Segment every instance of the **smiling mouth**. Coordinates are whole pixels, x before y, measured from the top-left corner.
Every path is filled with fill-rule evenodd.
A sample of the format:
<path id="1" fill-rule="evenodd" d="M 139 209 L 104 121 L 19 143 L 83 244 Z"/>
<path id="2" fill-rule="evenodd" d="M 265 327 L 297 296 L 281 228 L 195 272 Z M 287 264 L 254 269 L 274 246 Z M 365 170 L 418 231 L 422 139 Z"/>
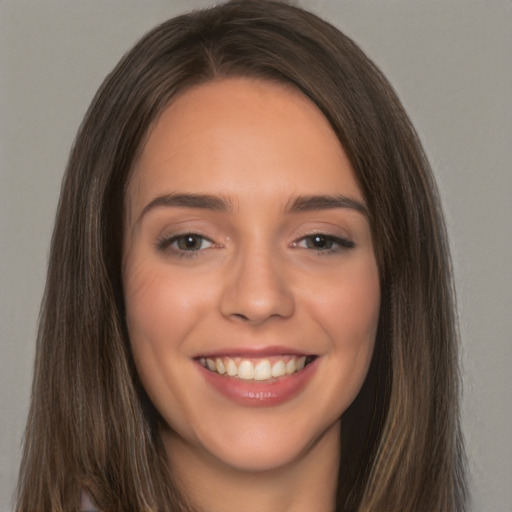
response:
<path id="1" fill-rule="evenodd" d="M 262 358 L 220 357 L 211 358 L 209 357 L 199 357 L 197 360 L 199 364 L 211 372 L 228 377 L 249 381 L 272 381 L 280 377 L 291 375 L 299 372 L 316 359 L 316 356 L 281 355 Z"/>

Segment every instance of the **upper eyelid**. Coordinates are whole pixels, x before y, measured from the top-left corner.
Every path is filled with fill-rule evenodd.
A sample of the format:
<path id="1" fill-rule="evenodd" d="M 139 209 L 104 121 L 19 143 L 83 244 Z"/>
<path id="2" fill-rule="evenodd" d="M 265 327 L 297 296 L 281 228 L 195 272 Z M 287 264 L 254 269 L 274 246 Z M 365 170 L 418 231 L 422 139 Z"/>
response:
<path id="1" fill-rule="evenodd" d="M 328 230 L 320 228 L 315 230 L 314 228 L 305 230 L 301 233 L 295 235 L 291 241 L 290 245 L 295 245 L 299 242 L 305 239 L 316 236 L 321 236 L 339 243 L 340 246 L 355 245 L 353 237 L 344 232 L 342 233 L 333 233 L 330 229 Z M 156 244 L 158 246 L 164 245 L 168 247 L 181 237 L 189 235 L 199 237 L 219 247 L 225 245 L 222 243 L 218 243 L 215 238 L 207 235 L 200 229 L 193 229 L 189 229 L 177 230 L 157 237 Z M 337 230 L 341 230 L 339 227 Z"/>
<path id="2" fill-rule="evenodd" d="M 329 239 L 340 240 L 353 241 L 353 237 L 344 230 L 341 230 L 341 228 L 336 229 L 336 232 L 330 229 L 329 230 L 323 229 L 314 229 L 306 230 L 295 236 L 295 240 L 301 240 L 305 238 L 316 236 L 322 236 Z"/>
<path id="3" fill-rule="evenodd" d="M 292 243 L 296 243 L 312 237 L 318 236 L 326 238 L 328 240 L 336 242 L 343 246 L 351 245 L 349 246 L 355 246 L 355 242 L 353 241 L 351 237 L 330 234 L 323 232 L 312 232 L 314 233 L 307 234 L 299 237 Z"/>
<path id="4" fill-rule="evenodd" d="M 214 245 L 216 244 L 212 239 L 200 233 L 189 231 L 185 231 L 181 233 L 174 233 L 169 235 L 165 235 L 158 237 L 155 244 L 158 249 L 165 249 L 170 247 L 179 239 L 188 235 L 195 236 L 200 238 Z M 180 249 L 175 250 L 182 252 L 187 252 Z"/>
<path id="5" fill-rule="evenodd" d="M 189 230 L 178 231 L 160 235 L 158 239 L 164 240 L 168 240 L 175 239 L 188 235 L 200 237 L 209 241 L 213 241 L 211 237 L 203 233 L 199 230 L 195 230 L 187 229 Z"/>

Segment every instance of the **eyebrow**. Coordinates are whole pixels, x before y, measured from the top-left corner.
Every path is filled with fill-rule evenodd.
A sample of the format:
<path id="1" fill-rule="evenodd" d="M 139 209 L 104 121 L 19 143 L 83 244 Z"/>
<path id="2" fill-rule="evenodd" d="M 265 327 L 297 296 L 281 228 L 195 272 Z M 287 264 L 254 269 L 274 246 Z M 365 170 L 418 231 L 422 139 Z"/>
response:
<path id="1" fill-rule="evenodd" d="M 220 196 L 205 194 L 183 193 L 172 193 L 157 197 L 145 206 L 140 215 L 139 220 L 149 211 L 160 207 L 171 207 L 194 208 L 210 210 L 221 212 L 229 212 L 233 210 L 232 203 L 227 199 Z M 311 195 L 309 196 L 299 196 L 293 197 L 286 203 L 285 210 L 288 213 L 292 213 L 336 209 L 340 208 L 345 209 L 352 209 L 368 217 L 368 210 L 364 204 L 356 200 L 346 196 L 340 195 Z"/>
<path id="2" fill-rule="evenodd" d="M 286 209 L 287 212 L 304 212 L 322 210 L 336 209 L 341 208 L 354 210 L 368 217 L 369 213 L 366 207 L 363 203 L 349 197 L 341 195 L 312 195 L 310 196 L 301 196 L 295 197 L 287 204 Z"/>
<path id="3" fill-rule="evenodd" d="M 227 212 L 232 210 L 232 205 L 227 199 L 217 196 L 206 194 L 176 194 L 172 193 L 166 195 L 160 196 L 154 199 L 148 204 L 144 208 L 141 213 L 139 219 L 143 217 L 150 210 L 160 207 L 174 207 L 195 208 L 212 210 L 222 212 Z"/>

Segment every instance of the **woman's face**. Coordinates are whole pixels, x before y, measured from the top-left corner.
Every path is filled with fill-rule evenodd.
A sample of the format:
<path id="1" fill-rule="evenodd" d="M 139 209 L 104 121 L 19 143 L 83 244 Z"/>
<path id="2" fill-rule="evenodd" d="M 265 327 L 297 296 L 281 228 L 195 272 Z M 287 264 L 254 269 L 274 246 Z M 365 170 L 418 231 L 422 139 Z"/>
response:
<path id="1" fill-rule="evenodd" d="M 261 470 L 290 464 L 323 445 L 337 453 L 340 417 L 360 390 L 370 362 L 378 323 L 380 295 L 379 278 L 365 204 L 348 160 L 327 120 L 309 99 L 287 86 L 235 77 L 191 88 L 172 102 L 154 126 L 128 187 L 123 267 L 127 322 L 133 356 L 142 384 L 168 426 L 163 435 L 168 450 L 218 462 L 243 470 Z"/>

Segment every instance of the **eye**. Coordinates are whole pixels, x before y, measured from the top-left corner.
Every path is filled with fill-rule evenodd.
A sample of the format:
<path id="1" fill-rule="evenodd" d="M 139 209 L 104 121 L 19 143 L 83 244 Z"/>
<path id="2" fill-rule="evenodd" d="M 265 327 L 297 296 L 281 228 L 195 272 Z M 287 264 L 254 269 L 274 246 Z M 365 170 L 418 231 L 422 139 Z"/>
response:
<path id="1" fill-rule="evenodd" d="M 304 237 L 294 243 L 294 247 L 309 249 L 312 249 L 321 252 L 334 252 L 338 250 L 354 248 L 355 244 L 350 239 L 320 233 L 316 233 Z"/>
<path id="2" fill-rule="evenodd" d="M 177 235 L 162 239 L 157 242 L 157 246 L 159 250 L 165 250 L 169 248 L 177 252 L 195 252 L 203 250 L 213 246 L 213 242 L 204 236 L 194 233 L 186 233 L 184 234 Z"/>

